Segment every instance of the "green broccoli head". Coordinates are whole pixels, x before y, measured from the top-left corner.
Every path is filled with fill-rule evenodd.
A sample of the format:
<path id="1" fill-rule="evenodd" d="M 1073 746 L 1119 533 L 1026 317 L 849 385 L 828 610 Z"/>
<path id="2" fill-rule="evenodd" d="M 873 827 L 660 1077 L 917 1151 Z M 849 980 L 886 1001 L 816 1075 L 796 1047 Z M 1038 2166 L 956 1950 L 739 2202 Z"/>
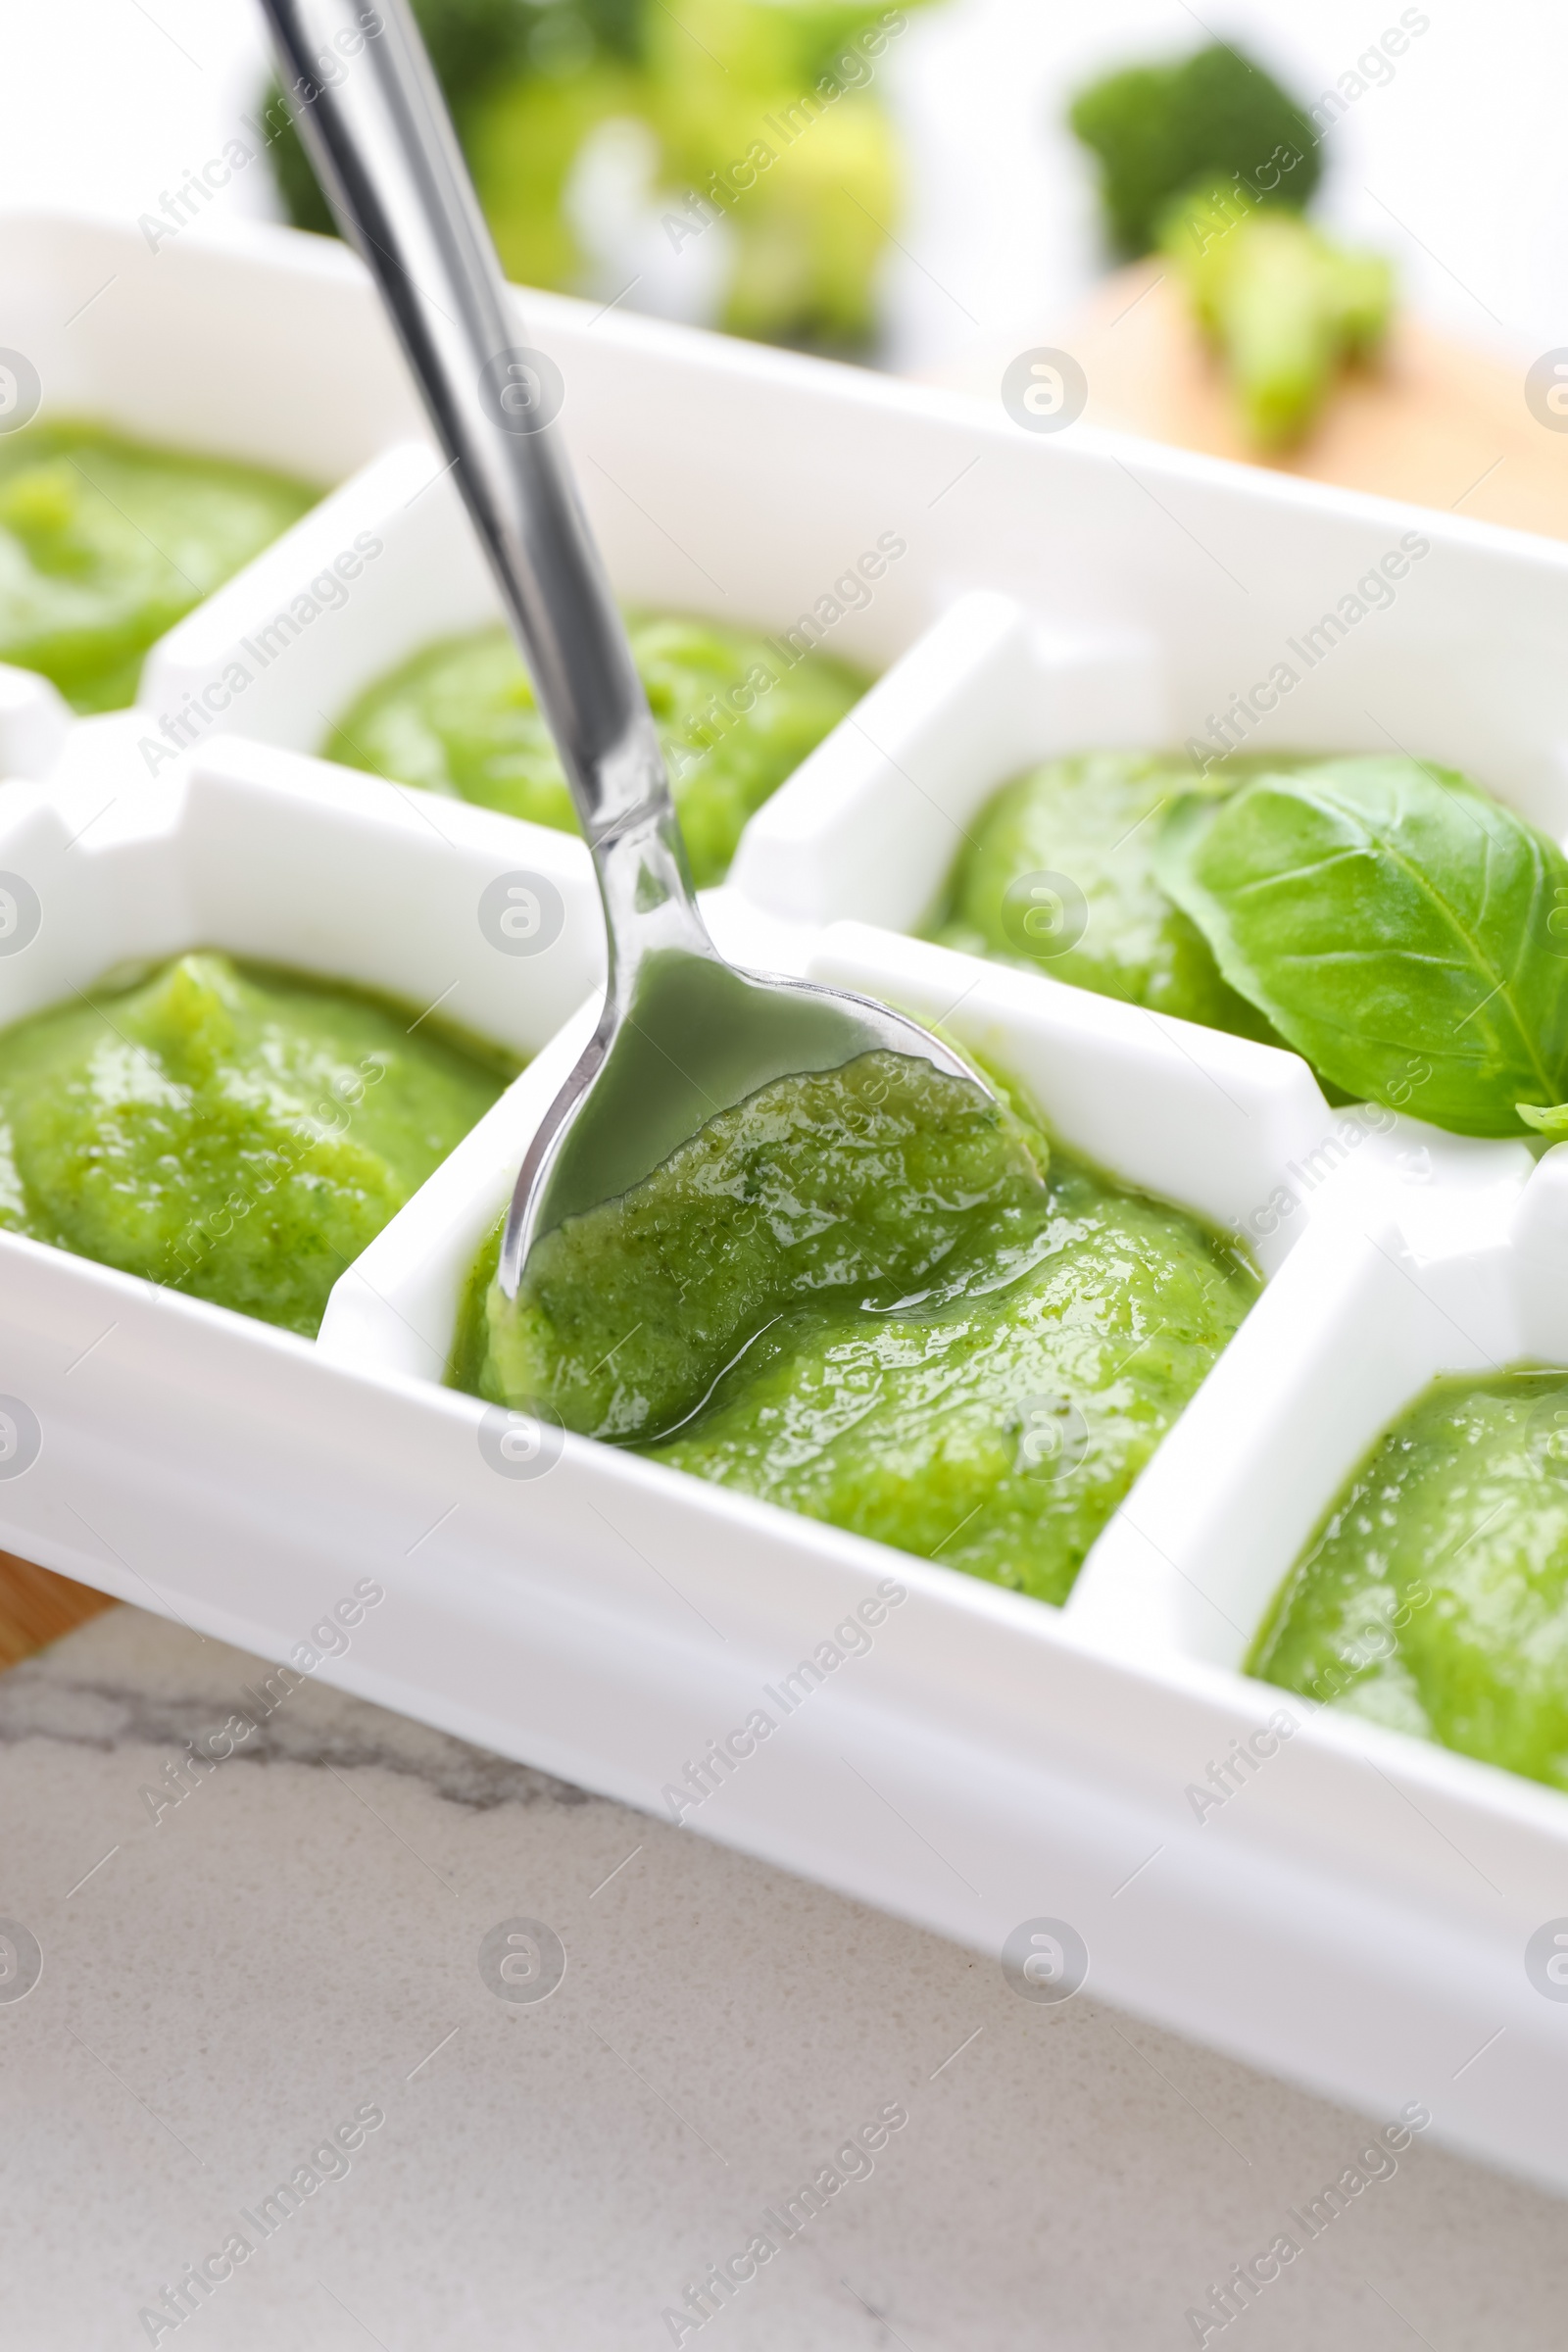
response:
<path id="1" fill-rule="evenodd" d="M 1321 169 L 1313 124 L 1303 111 L 1266 72 L 1231 47 L 1216 43 L 1178 63 L 1124 69 L 1083 90 L 1069 109 L 1070 128 L 1101 162 L 1102 205 L 1111 241 L 1129 259 L 1150 251 L 1157 241 L 1160 220 L 1172 199 L 1198 186 L 1240 177 L 1262 201 L 1302 209 L 1317 184 Z"/>

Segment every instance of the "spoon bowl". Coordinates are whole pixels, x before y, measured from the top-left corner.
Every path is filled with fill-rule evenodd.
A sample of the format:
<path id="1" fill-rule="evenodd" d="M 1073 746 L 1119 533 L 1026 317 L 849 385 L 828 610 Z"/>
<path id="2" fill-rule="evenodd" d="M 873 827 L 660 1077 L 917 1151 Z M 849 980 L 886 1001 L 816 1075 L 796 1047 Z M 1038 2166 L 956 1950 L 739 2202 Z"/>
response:
<path id="1" fill-rule="evenodd" d="M 504 1233 L 498 1276 L 508 1297 L 515 1296 L 532 1243 L 569 1218 L 632 1189 L 711 1119 L 781 1076 L 832 1070 L 876 1050 L 928 1060 L 949 1074 L 978 1085 L 972 1070 L 918 1025 L 870 1000 L 798 979 L 753 973 L 731 965 L 717 956 L 676 949 L 644 959 L 631 1004 L 604 1020 L 538 1128 L 520 1170 Z"/>

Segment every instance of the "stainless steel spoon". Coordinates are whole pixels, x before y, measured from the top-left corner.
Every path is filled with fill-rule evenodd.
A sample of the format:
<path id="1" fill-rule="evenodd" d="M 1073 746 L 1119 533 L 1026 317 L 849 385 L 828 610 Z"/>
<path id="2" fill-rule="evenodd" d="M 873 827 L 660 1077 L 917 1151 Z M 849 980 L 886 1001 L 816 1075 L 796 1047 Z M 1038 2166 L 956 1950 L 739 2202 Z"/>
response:
<path id="1" fill-rule="evenodd" d="M 548 358 L 519 344 L 519 321 L 407 0 L 265 0 L 302 137 L 342 225 L 373 275 L 489 563 L 558 750 L 598 874 L 608 933 L 608 993 L 598 1029 L 536 1132 L 517 1179 L 499 1261 L 503 1291 L 514 1297 L 533 1242 L 565 1220 L 630 1189 L 711 1118 L 781 1076 L 834 1069 L 875 1049 L 919 1058 L 973 1084 L 974 1074 L 926 1030 L 868 999 L 805 981 L 742 971 L 718 956 L 702 917 L 652 715 L 554 423 L 562 385 Z"/>

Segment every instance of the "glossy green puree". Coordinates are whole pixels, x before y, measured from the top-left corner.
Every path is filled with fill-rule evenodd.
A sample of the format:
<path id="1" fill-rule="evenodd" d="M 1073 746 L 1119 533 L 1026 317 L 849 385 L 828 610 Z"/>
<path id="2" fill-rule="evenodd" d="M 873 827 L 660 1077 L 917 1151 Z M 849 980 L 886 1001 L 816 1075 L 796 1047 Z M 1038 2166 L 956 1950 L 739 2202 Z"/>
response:
<path id="1" fill-rule="evenodd" d="M 0 1226 L 304 1334 L 315 1335 L 332 1284 L 503 1090 L 515 1059 L 424 1023 L 412 1035 L 406 1010 L 347 989 L 200 952 L 181 956 L 149 978 L 40 1013 L 0 1034 Z"/>
<path id="2" fill-rule="evenodd" d="M 454 1371 L 456 1382 L 501 1402 L 552 1409 L 570 1428 L 639 1446 L 651 1458 L 1053 1601 L 1064 1598 L 1091 1543 L 1253 1300 L 1256 1280 L 1226 1245 L 1187 1214 L 1118 1186 L 1052 1148 L 1029 1114 L 916 1061 L 876 1053 L 828 1077 L 780 1081 L 717 1119 L 631 1194 L 563 1227 L 537 1248 L 515 1306 L 494 1286 L 495 1240 L 474 1271 Z"/>
<path id="3" fill-rule="evenodd" d="M 132 704 L 147 648 L 264 548 L 317 502 L 317 489 L 256 468 L 127 442 L 84 424 L 34 425 L 0 441 L 0 661 L 49 676 L 78 712 L 97 712 Z"/>
<path id="4" fill-rule="evenodd" d="M 974 819 L 931 935 L 944 945 L 1042 971 L 1054 979 L 1206 1025 L 1278 1043 L 1263 1016 L 1224 981 L 1202 932 L 1163 892 L 1153 871 L 1152 853 L 1161 812 L 1196 786 L 1193 763 L 1183 756 L 1102 751 L 1047 761 L 1005 786 Z M 1226 789 L 1232 789 L 1259 764 L 1238 758 L 1225 762 Z"/>
<path id="5" fill-rule="evenodd" d="M 779 648 L 746 632 L 699 619 L 644 616 L 628 621 L 632 650 L 662 744 L 695 878 L 704 887 L 723 879 L 746 822 L 864 692 L 865 677 L 821 654 L 807 654 L 789 666 Z M 564 776 L 530 681 L 508 632 L 498 628 L 433 645 L 370 689 L 343 714 L 324 748 L 327 757 L 401 782 L 464 799 L 568 832 L 578 829 Z"/>
<path id="6" fill-rule="evenodd" d="M 1480 1381 L 1467 1377 L 1440 1379 L 1386 1432 L 1344 1489 L 1278 1595 L 1248 1669 L 1272 1683 L 1561 1788 L 1568 1788 L 1568 1371 L 1520 1370 Z"/>

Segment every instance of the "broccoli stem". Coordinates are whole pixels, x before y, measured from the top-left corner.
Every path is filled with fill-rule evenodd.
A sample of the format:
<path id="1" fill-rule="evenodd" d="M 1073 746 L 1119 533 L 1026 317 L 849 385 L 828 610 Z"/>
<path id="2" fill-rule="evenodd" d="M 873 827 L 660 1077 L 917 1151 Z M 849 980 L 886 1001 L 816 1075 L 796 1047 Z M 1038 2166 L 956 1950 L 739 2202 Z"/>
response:
<path id="1" fill-rule="evenodd" d="M 1299 439 L 1314 421 L 1343 364 L 1374 353 L 1386 332 L 1393 302 L 1392 270 L 1382 257 L 1339 248 L 1296 215 L 1256 207 L 1235 186 L 1207 189 L 1173 206 L 1162 223 L 1160 247 L 1185 283 L 1198 319 L 1225 358 L 1247 435 L 1259 450 L 1277 451 Z"/>

